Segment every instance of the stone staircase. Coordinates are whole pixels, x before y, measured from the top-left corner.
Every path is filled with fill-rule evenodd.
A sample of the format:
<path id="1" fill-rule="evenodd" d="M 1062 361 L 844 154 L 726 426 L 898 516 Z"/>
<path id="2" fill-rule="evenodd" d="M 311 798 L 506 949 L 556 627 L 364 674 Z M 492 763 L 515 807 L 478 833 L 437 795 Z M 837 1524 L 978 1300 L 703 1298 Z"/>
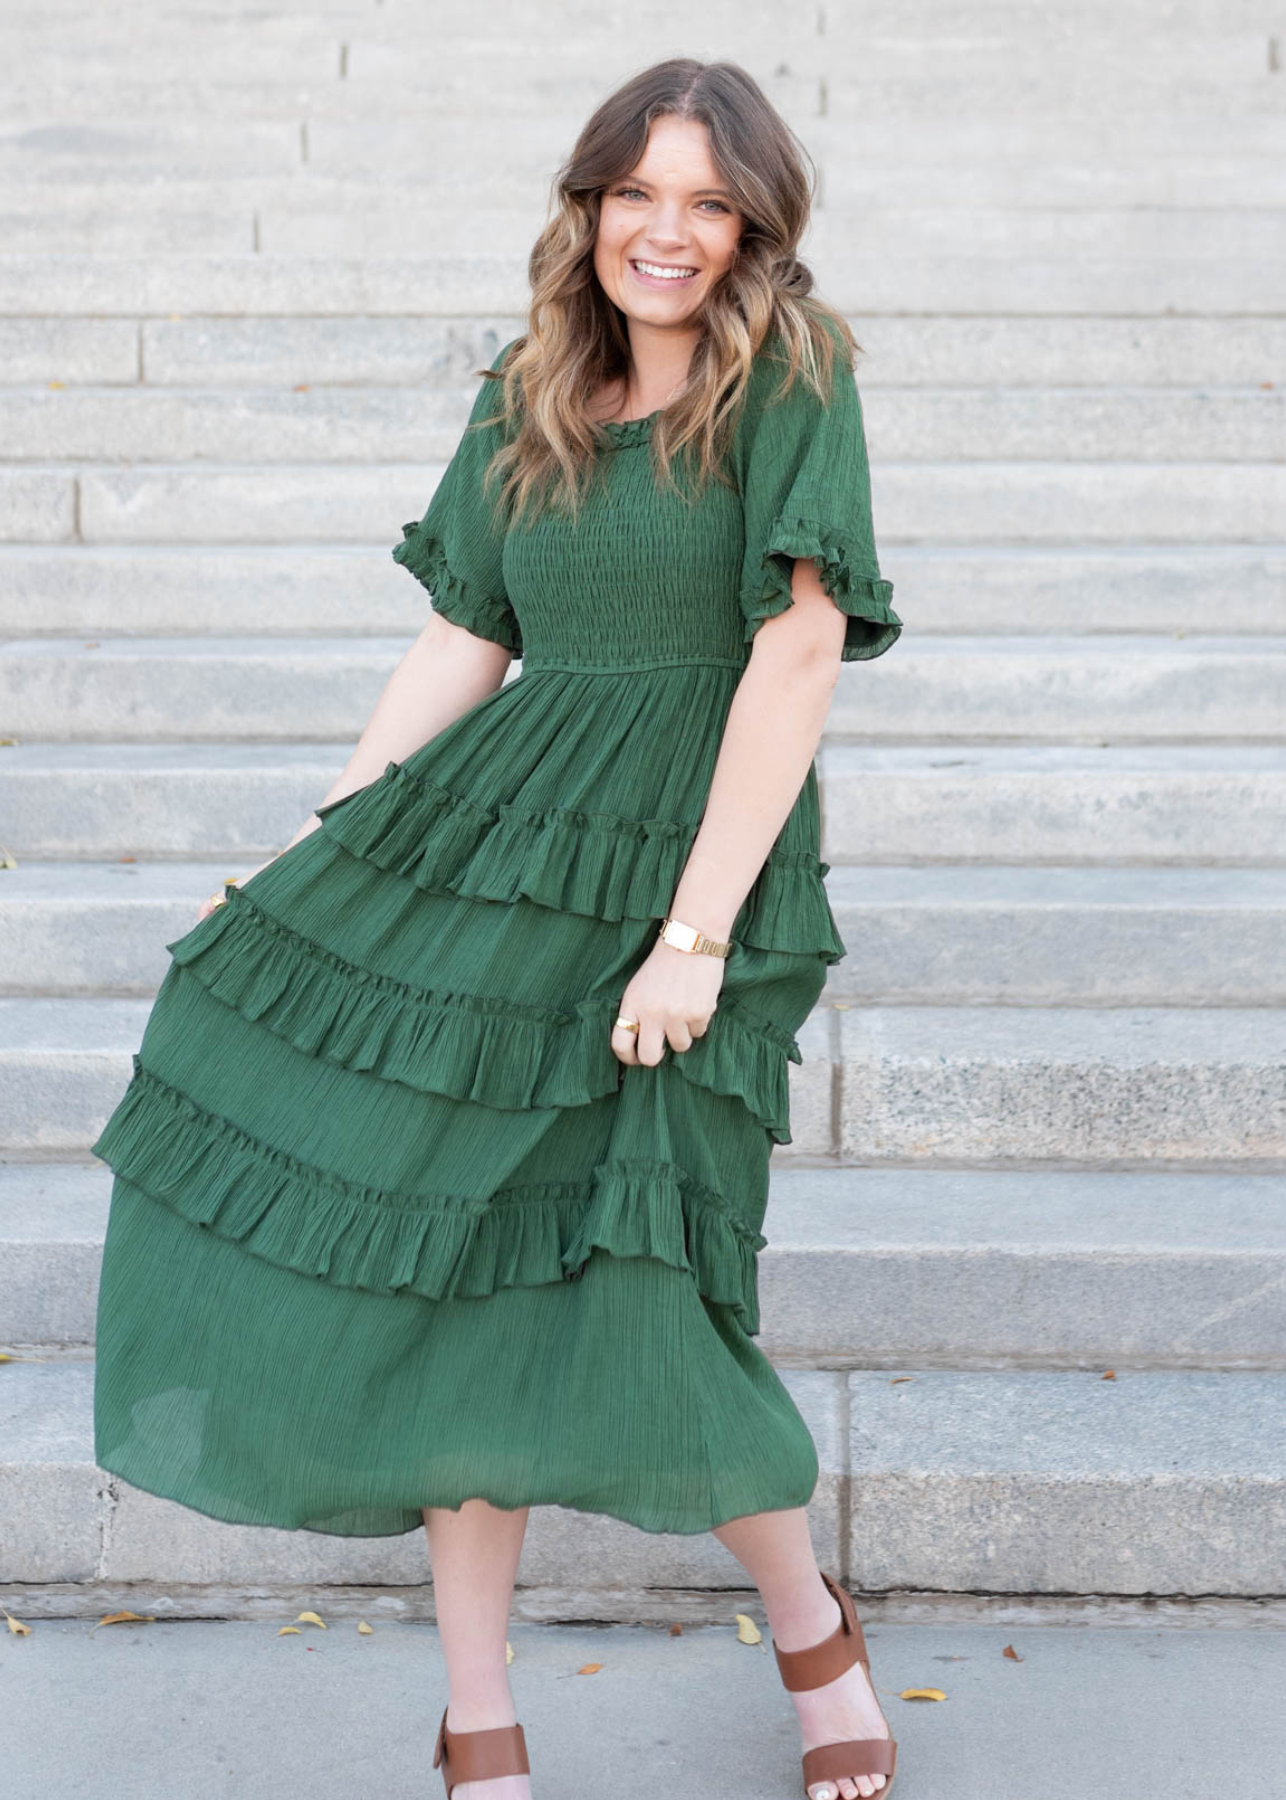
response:
<path id="1" fill-rule="evenodd" d="M 224 1525 L 134 1490 L 94 1467 L 91 1422 L 94 1302 L 110 1175 L 87 1151 L 120 1094 L 173 938 L 221 876 L 254 866 L 292 832 L 339 770 L 427 601 L 389 557 L 403 519 L 419 515 L 464 422 L 475 370 L 522 327 L 524 254 L 543 220 L 548 178 L 592 106 L 619 78 L 667 54 L 734 57 L 760 79 L 817 160 L 820 196 L 806 256 L 859 337 L 880 549 L 907 631 L 889 657 L 844 668 L 819 757 L 829 892 L 850 952 L 801 1038 L 790 1147 L 777 1152 L 762 1269 L 763 1339 L 816 1435 L 823 1472 L 810 1514 L 819 1557 L 855 1589 L 892 1595 L 1279 1596 L 1286 1594 L 1286 245 L 1286 45 L 1280 14 L 1247 0 L 1082 0 L 1070 17 L 1001 0 L 889 0 L 793 7 L 582 7 L 495 0 L 482 21 L 404 0 L 313 0 L 247 15 L 180 0 L 96 12 L 53 0 L 0 20 L 0 735 L 0 1039 L 0 1336 L 18 1359 L 0 1366 L 0 1579 L 26 1612 L 92 1613 L 124 1593 L 188 1614 L 244 1612 L 251 1595 L 301 1582 L 411 1594 L 428 1575 L 423 1539 L 347 1540 Z M 646 1535 L 602 1517 L 535 1509 L 518 1581 L 562 1616 L 654 1616 L 745 1580 L 716 1540 Z"/>

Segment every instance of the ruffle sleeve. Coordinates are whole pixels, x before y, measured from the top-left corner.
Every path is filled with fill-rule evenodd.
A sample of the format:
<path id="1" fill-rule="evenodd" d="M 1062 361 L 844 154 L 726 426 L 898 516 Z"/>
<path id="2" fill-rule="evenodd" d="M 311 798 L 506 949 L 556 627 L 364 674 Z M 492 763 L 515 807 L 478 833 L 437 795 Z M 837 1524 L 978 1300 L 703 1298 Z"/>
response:
<path id="1" fill-rule="evenodd" d="M 499 384 L 483 380 L 473 403 L 468 424 L 421 520 L 403 525 L 403 541 L 392 550 L 393 558 L 419 580 L 432 595 L 434 611 L 474 633 L 522 655 L 521 630 L 504 586 L 503 561 L 505 526 L 496 483 L 485 493 L 482 480 L 487 464 L 502 442 L 500 425 L 480 424 L 499 409 Z M 507 343 L 490 366 L 499 370 L 510 347 Z"/>
<path id="2" fill-rule="evenodd" d="M 797 375 L 785 399 L 772 401 L 784 375 L 784 365 L 766 356 L 756 373 L 740 449 L 746 547 L 739 598 L 748 641 L 764 622 L 789 608 L 794 559 L 812 558 L 825 591 L 847 616 L 842 661 L 872 659 L 887 650 L 900 634 L 903 624 L 890 605 L 894 584 L 881 577 L 874 540 L 869 473 L 862 407 L 846 347 L 836 333 L 831 392 L 825 405 L 802 375 Z"/>

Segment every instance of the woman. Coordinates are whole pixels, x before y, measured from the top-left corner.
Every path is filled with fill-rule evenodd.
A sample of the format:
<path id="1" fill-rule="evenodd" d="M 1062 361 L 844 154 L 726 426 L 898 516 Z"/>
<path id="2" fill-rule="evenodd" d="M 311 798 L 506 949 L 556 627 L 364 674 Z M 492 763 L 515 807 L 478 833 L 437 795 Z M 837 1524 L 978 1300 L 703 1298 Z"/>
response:
<path id="1" fill-rule="evenodd" d="M 852 336 L 795 257 L 811 197 L 794 139 L 753 81 L 736 66 L 675 59 L 644 72 L 598 108 L 559 177 L 560 210 L 533 250 L 530 328 L 495 358 L 429 509 L 393 553 L 433 594 L 433 616 L 390 680 L 343 774 L 284 851 L 207 902 L 172 952 L 125 1094 L 94 1147 L 116 1173 L 99 1300 L 96 1447 L 99 1464 L 131 1483 L 225 1520 L 364 1537 L 426 1529 L 450 1693 L 434 1756 L 454 1800 L 529 1800 L 527 1755 L 505 1672 L 505 1623 L 530 1504 L 608 1513 L 651 1531 L 714 1531 L 756 1581 L 803 1732 L 805 1791 L 818 1800 L 882 1791 L 895 1748 L 870 1686 L 852 1599 L 815 1564 L 805 1514 L 819 1468 L 810 1432 L 753 1336 L 770 1149 L 788 1141 L 787 1063 L 842 945 L 823 889 L 814 755 L 841 662 L 880 655 L 901 629 L 876 561 Z"/>

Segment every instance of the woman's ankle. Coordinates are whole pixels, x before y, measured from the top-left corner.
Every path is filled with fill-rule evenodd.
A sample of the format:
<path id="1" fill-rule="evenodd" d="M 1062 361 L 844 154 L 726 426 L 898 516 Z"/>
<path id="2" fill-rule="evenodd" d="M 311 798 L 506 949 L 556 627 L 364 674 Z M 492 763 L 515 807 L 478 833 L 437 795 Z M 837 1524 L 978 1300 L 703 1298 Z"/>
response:
<path id="1" fill-rule="evenodd" d="M 447 1723 L 449 1731 L 456 1732 L 490 1729 L 516 1723 L 517 1718 L 514 1700 L 506 1678 L 497 1684 L 494 1680 L 449 1679 L 449 1695 L 447 1707 Z"/>
<path id="2" fill-rule="evenodd" d="M 841 1622 L 842 1615 L 838 1605 L 818 1572 L 815 1584 L 798 1585 L 788 1592 L 764 1600 L 774 1644 L 785 1652 L 812 1647 L 829 1636 Z"/>

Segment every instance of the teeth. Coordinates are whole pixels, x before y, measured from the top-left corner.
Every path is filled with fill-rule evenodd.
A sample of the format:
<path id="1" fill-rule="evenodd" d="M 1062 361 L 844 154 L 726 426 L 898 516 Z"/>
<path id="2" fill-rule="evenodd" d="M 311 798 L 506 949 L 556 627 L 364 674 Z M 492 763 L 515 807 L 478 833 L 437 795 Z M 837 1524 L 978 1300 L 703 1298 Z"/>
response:
<path id="1" fill-rule="evenodd" d="M 636 259 L 635 266 L 645 273 L 665 279 L 680 279 L 695 273 L 695 269 L 676 269 L 652 264 Z"/>

